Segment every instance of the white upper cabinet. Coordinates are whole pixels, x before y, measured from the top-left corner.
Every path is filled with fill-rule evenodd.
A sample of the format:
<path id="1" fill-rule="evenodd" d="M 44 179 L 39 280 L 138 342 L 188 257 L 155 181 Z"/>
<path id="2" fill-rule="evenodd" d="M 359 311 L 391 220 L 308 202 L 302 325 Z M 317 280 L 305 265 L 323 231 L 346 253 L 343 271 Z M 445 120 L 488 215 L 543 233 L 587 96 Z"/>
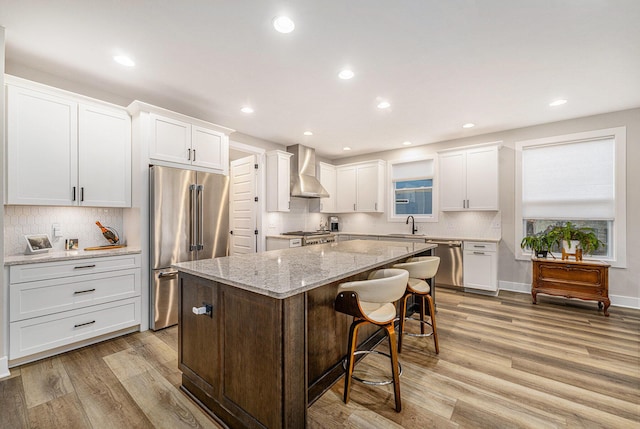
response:
<path id="1" fill-rule="evenodd" d="M 270 212 L 290 212 L 290 177 L 291 163 L 290 158 L 294 154 L 278 150 L 266 152 L 266 209 Z"/>
<path id="2" fill-rule="evenodd" d="M 459 151 L 443 152 L 439 154 L 439 183 L 440 203 L 442 211 L 488 210 L 499 210 L 498 189 L 498 145 L 488 145 Z"/>
<path id="3" fill-rule="evenodd" d="M 80 205 L 86 206 L 109 207 L 131 207 L 131 122 L 130 117 L 124 109 L 109 109 L 80 103 L 79 110 L 79 125 L 78 166 L 80 190 Z"/>
<path id="4" fill-rule="evenodd" d="M 149 114 L 150 128 L 149 159 L 153 161 L 159 161 L 165 165 L 180 167 L 185 165 L 198 167 L 202 170 L 225 174 L 228 174 L 228 157 L 229 145 L 228 134 L 234 130 L 228 129 L 177 114 L 173 115 L 168 110 L 164 114 L 153 112 Z"/>
<path id="5" fill-rule="evenodd" d="M 356 166 L 347 165 L 345 166 L 338 166 L 336 169 L 336 183 L 341 184 L 336 190 L 336 212 L 340 213 L 351 212 L 356 212 L 357 184 Z"/>
<path id="6" fill-rule="evenodd" d="M 330 164 L 320 162 L 318 166 L 319 168 L 319 181 L 329 194 L 329 198 L 320 198 L 320 212 L 325 213 L 335 213 L 336 211 L 336 167 Z"/>
<path id="7" fill-rule="evenodd" d="M 384 161 L 377 160 L 353 164 L 342 165 L 336 167 L 336 212 L 340 213 L 353 212 L 383 212 L 384 188 Z"/>
<path id="8" fill-rule="evenodd" d="M 191 124 L 175 119 L 151 113 L 149 116 L 151 127 L 151 135 L 149 149 L 149 158 L 159 160 L 184 164 L 190 164 L 191 156 Z"/>
<path id="9" fill-rule="evenodd" d="M 124 109 L 64 91 L 16 78 L 7 77 L 7 204 L 32 205 L 127 207 L 131 205 L 131 145 L 130 118 Z"/>

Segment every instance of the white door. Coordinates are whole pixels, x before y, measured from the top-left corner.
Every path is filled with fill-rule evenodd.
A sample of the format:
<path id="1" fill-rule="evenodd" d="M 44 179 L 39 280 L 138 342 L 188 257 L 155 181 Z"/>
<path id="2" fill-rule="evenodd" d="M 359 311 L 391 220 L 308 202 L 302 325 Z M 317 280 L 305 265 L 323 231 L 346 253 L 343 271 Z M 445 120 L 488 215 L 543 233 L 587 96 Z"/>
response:
<path id="1" fill-rule="evenodd" d="M 131 207 L 131 120 L 126 111 L 81 104 L 79 108 L 79 138 L 78 149 L 79 167 L 80 205 L 98 207 Z"/>
<path id="2" fill-rule="evenodd" d="M 77 181 L 77 103 L 51 94 L 13 86 L 7 86 L 7 204 L 72 206 L 77 204 L 78 196 Z"/>
<path id="3" fill-rule="evenodd" d="M 230 229 L 232 233 L 230 237 L 230 255 L 244 254 L 249 253 L 255 253 L 257 248 L 257 235 L 254 233 L 257 229 L 257 222 L 258 202 L 255 201 L 257 194 L 257 170 L 255 166 L 257 162 L 255 154 L 247 157 L 231 161 L 230 174 Z"/>

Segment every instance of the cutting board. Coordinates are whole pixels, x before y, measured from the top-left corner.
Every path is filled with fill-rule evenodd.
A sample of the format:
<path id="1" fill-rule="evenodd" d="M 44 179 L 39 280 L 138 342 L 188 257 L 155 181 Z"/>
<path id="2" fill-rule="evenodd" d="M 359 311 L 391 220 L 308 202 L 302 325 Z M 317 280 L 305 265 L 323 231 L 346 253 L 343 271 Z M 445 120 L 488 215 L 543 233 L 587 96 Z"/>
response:
<path id="1" fill-rule="evenodd" d="M 85 251 L 100 250 L 107 250 L 112 249 L 123 248 L 127 246 L 125 245 L 106 245 L 102 246 L 90 247 L 84 248 Z"/>

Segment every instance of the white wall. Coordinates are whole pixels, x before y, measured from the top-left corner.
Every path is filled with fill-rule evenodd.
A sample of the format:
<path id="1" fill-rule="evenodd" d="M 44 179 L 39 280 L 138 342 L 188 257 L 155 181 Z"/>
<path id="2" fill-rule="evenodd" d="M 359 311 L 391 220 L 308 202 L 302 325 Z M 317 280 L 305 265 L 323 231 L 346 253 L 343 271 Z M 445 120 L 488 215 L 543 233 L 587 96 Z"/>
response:
<path id="1" fill-rule="evenodd" d="M 610 298 L 615 305 L 626 305 L 640 308 L 640 248 L 634 244 L 640 242 L 640 225 L 632 214 L 640 213 L 640 169 L 636 167 L 640 162 L 640 108 L 586 117 L 443 142 L 335 160 L 336 165 L 375 159 L 391 160 L 416 158 L 430 155 L 440 150 L 496 141 L 502 141 L 503 146 L 499 153 L 501 242 L 499 248 L 499 263 L 498 278 L 502 285 L 531 285 L 531 263 L 527 261 L 516 261 L 515 250 L 519 243 L 515 243 L 515 143 L 519 141 L 622 126 L 626 126 L 627 132 L 627 193 L 626 197 L 627 209 L 627 268 L 610 268 L 609 285 Z M 341 216 L 345 228 L 355 228 L 359 232 L 377 231 L 379 229 L 390 232 L 400 232 L 408 230 L 404 224 L 391 224 L 386 222 L 386 215 L 367 215 L 350 214 Z M 446 232 L 446 236 L 458 235 L 449 233 L 447 226 L 450 218 L 467 222 L 469 219 L 462 217 L 467 213 L 451 214 L 440 213 L 439 223 L 444 225 L 434 226 L 420 224 L 420 232 L 428 234 Z M 480 232 L 483 224 L 490 229 L 493 221 L 488 215 L 472 216 L 470 229 Z M 463 227 L 461 234 L 467 233 L 467 227 Z M 490 236 L 494 233 L 490 231 L 485 233 Z"/>

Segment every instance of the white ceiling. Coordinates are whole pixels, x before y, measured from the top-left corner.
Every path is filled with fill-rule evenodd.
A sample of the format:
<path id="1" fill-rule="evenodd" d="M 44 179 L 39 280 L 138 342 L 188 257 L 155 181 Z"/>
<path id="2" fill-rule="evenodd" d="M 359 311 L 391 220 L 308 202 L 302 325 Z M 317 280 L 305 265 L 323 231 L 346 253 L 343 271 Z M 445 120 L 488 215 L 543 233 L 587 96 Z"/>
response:
<path id="1" fill-rule="evenodd" d="M 136 99 L 188 114 L 267 140 L 287 145 L 301 143 L 317 148 L 318 155 L 334 158 L 401 147 L 406 139 L 417 145 L 640 106 L 640 0 L 240 0 L 212 1 L 0 0 L 0 25 L 6 28 L 6 70 L 34 70 L 110 94 L 124 105 Z M 271 23 L 276 14 L 287 13 L 296 22 L 296 30 L 288 35 L 275 32 Z M 113 54 L 128 53 L 137 63 L 131 70 L 112 62 Z M 347 65 L 357 74 L 351 81 L 341 81 L 336 74 Z M 390 100 L 391 108 L 385 111 L 375 108 L 379 99 Z M 548 102 L 565 97 L 569 103 L 551 109 Z M 239 111 L 247 103 L 256 110 L 250 116 Z M 475 128 L 461 129 L 466 122 L 478 124 Z M 312 137 L 302 136 L 305 130 L 314 131 Z M 354 149 L 348 153 L 341 149 L 348 145 Z"/>

